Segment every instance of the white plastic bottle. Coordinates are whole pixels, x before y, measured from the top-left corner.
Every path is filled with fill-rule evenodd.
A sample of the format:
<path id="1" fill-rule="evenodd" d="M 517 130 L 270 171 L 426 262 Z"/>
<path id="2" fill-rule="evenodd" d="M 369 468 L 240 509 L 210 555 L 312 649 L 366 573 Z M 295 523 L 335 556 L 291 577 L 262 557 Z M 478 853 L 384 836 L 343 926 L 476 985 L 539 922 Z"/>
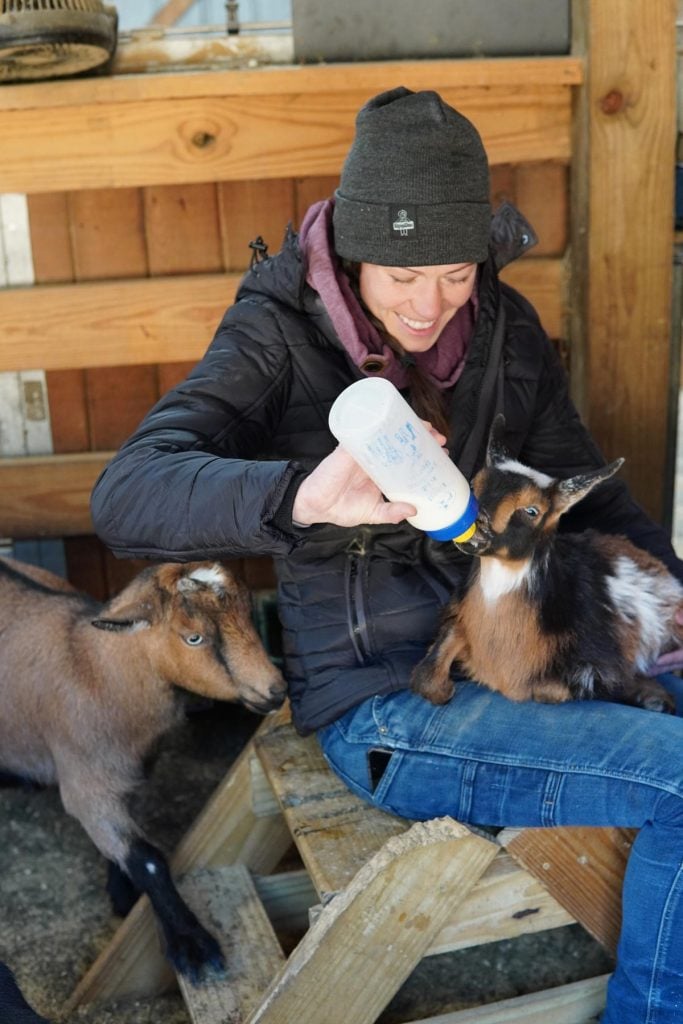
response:
<path id="1" fill-rule="evenodd" d="M 388 500 L 408 502 L 416 507 L 418 513 L 407 520 L 436 540 L 466 541 L 473 535 L 478 508 L 468 482 L 392 383 L 384 378 L 374 377 L 360 380 L 347 387 L 334 402 L 329 415 L 330 430 L 340 443 L 378 486 Z"/>

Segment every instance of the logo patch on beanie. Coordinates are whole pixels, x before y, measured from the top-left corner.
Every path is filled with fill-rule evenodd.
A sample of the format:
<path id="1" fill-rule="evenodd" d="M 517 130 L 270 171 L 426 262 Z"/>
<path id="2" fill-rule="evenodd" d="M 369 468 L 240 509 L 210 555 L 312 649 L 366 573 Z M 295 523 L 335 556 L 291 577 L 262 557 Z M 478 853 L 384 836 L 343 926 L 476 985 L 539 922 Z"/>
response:
<path id="1" fill-rule="evenodd" d="M 402 238 L 417 235 L 417 227 L 416 206 L 403 205 L 402 206 L 390 208 L 390 220 L 391 236 L 398 238 Z"/>

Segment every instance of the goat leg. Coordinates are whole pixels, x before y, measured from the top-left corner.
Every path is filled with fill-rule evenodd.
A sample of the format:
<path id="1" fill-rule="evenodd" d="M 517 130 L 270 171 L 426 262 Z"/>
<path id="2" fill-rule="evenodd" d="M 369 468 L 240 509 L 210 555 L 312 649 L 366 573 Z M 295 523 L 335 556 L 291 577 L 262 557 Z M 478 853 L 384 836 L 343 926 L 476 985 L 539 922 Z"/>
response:
<path id="1" fill-rule="evenodd" d="M 449 673 L 454 660 L 461 658 L 465 650 L 465 641 L 457 620 L 457 609 L 447 611 L 436 638 L 425 656 L 416 666 L 411 675 L 411 687 L 414 692 L 434 704 L 445 704 L 453 697 L 454 685 Z"/>
<path id="2" fill-rule="evenodd" d="M 131 845 L 125 864 L 125 868 L 134 886 L 147 895 L 161 925 L 166 945 L 166 955 L 174 968 L 194 982 L 198 982 L 205 967 L 224 970 L 225 962 L 218 942 L 201 924 L 179 894 L 173 882 L 166 859 L 158 849 L 143 839 L 135 839 Z"/>
<path id="3" fill-rule="evenodd" d="M 63 760 L 59 766 L 60 789 L 63 805 L 68 812 L 78 819 L 105 858 L 117 863 L 135 888 L 148 896 L 162 928 L 168 958 L 175 969 L 193 981 L 197 981 L 204 967 L 221 969 L 225 966 L 219 943 L 201 924 L 179 894 L 173 882 L 167 862 L 163 854 L 143 837 L 126 809 L 125 779 L 134 777 L 132 764 L 125 770 L 121 763 L 118 774 L 101 777 L 91 771 L 89 776 L 81 770 L 79 761 L 73 761 L 69 767 Z"/>
<path id="4" fill-rule="evenodd" d="M 676 713 L 675 698 L 655 679 L 642 675 L 635 675 L 623 684 L 616 696 L 623 703 L 655 712 L 672 714 Z"/>
<path id="5" fill-rule="evenodd" d="M 130 878 L 119 866 L 115 861 L 107 860 L 107 879 L 106 888 L 113 911 L 117 916 L 124 917 L 128 914 L 142 894 L 133 884 Z"/>

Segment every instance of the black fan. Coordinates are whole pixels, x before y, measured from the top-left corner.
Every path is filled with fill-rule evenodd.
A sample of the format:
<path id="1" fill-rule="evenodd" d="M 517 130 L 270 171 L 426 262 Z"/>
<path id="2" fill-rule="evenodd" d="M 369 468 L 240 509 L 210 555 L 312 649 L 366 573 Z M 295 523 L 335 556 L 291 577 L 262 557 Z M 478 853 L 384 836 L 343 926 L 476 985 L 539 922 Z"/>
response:
<path id="1" fill-rule="evenodd" d="M 0 0 L 0 83 L 70 76 L 99 67 L 111 59 L 116 47 L 118 18 L 116 8 L 95 0 Z"/>

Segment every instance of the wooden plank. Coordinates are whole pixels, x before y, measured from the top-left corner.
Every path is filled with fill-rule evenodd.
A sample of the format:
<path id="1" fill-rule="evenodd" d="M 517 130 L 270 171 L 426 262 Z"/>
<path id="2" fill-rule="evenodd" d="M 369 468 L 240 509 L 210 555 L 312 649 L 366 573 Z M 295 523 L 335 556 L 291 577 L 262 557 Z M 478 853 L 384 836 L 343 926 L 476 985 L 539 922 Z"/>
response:
<path id="1" fill-rule="evenodd" d="M 302 220 L 308 208 L 315 202 L 332 196 L 339 182 L 339 175 L 326 175 L 322 176 L 309 176 L 297 179 L 295 183 L 295 213 L 294 220 L 297 230 L 300 228 Z"/>
<path id="2" fill-rule="evenodd" d="M 31 235 L 31 245 L 36 283 L 51 283 L 72 281 L 75 276 L 69 228 L 68 207 L 68 196 L 64 193 L 53 193 L 49 192 L 32 195 L 28 197 L 29 222 Z"/>
<path id="3" fill-rule="evenodd" d="M 148 24 L 152 26 L 170 26 L 175 24 L 189 9 L 196 0 L 167 0 L 162 5 L 149 20 Z"/>
<path id="4" fill-rule="evenodd" d="M 56 106 L 50 111 L 51 131 L 45 132 L 45 109 L 0 110 L 0 132 L 4 142 L 0 179 L 0 191 L 34 192 L 234 180 L 243 180 L 337 174 L 352 140 L 356 113 L 371 93 L 359 90 L 346 92 L 279 93 L 271 95 L 177 97 Z M 507 84 L 501 87 L 451 88 L 433 80 L 429 84 L 475 122 L 481 132 L 491 163 L 536 160 L 568 160 L 570 156 L 571 89 L 563 86 Z"/>
<path id="5" fill-rule="evenodd" d="M 227 270 L 244 270 L 249 266 L 252 254 L 248 244 L 260 235 L 267 244 L 271 256 L 280 250 L 287 225 L 294 220 L 294 184 L 291 179 L 275 179 L 263 181 L 248 181 L 222 182 L 218 187 L 223 263 Z"/>
<path id="6" fill-rule="evenodd" d="M 534 258 L 553 256 L 561 256 L 565 251 L 568 239 L 569 197 L 567 165 L 551 162 L 538 162 L 540 163 L 519 165 L 516 169 L 515 178 L 515 204 L 528 219 L 538 236 L 538 242 L 532 252 Z"/>
<path id="7" fill-rule="evenodd" d="M 470 88 L 474 87 L 495 88 L 517 86 L 575 86 L 581 83 L 584 75 L 582 58 L 573 56 L 511 58 L 375 61 L 321 65 L 300 64 L 251 70 L 239 69 L 186 72 L 157 75 L 132 75 L 6 85 L 0 91 L 0 110 L 23 110 L 95 104 L 132 102 L 144 99 L 174 99 L 190 97 L 336 93 L 360 90 L 370 96 L 383 90 L 395 79 L 412 89 Z"/>
<path id="8" fill-rule="evenodd" d="M 527 255 L 504 267 L 501 273 L 501 279 L 523 294 L 527 300 L 533 304 L 549 337 L 555 339 L 566 337 L 566 309 L 564 300 L 566 268 L 565 260 L 558 258 Z"/>
<path id="9" fill-rule="evenodd" d="M 290 723 L 284 723 L 261 734 L 256 743 L 256 749 L 311 879 L 323 903 L 347 886 L 366 863 L 388 839 L 405 831 L 410 822 L 372 807 L 353 794 L 330 770 L 314 737 L 304 738 L 297 735 Z M 529 931 L 536 931 L 565 925 L 575 920 L 527 870 L 521 870 L 502 849 L 500 855 L 466 896 L 455 917 L 447 922 L 429 950 L 431 954 L 507 938 Z"/>
<path id="10" fill-rule="evenodd" d="M 576 920 L 533 875 L 519 866 L 503 849 L 472 888 L 456 912 L 447 921 L 430 946 L 427 955 L 433 955 L 565 926 Z"/>
<path id="11" fill-rule="evenodd" d="M 474 1008 L 436 1015 L 426 1019 L 414 1020 L 410 1024 L 593 1024 L 605 1006 L 608 975 L 600 976 Z"/>
<path id="12" fill-rule="evenodd" d="M 18 539 L 22 538 L 71 536 L 92 533 L 92 525 L 88 507 L 90 494 L 97 475 L 112 453 L 79 453 L 68 455 L 40 456 L 1 459 L 0 464 L 0 535 Z"/>
<path id="13" fill-rule="evenodd" d="M 291 843 L 291 838 L 280 812 L 274 811 L 272 803 L 254 809 L 253 796 L 261 788 L 253 782 L 253 750 L 250 742 L 237 759 L 177 848 L 171 862 L 174 874 L 183 874 L 192 869 L 244 863 L 251 871 L 265 873 L 273 870 Z M 147 898 L 143 897 L 121 924 L 111 940 L 80 982 L 65 1007 L 65 1016 L 74 1012 L 77 1007 L 94 1001 L 157 994 L 169 986 L 171 975 L 159 946 L 156 922 Z M 259 729 L 271 728 L 271 719 L 266 719 Z"/>
<path id="14" fill-rule="evenodd" d="M 615 952 L 621 925 L 621 890 L 626 864 L 633 840 L 634 831 L 617 828 L 556 828 L 507 830 L 498 837 L 512 857 L 538 879 L 559 902 L 610 952 Z"/>
<path id="15" fill-rule="evenodd" d="M 576 0 L 572 20 L 577 37 L 576 47 L 589 54 L 586 83 L 577 100 L 572 229 L 573 268 L 571 345 L 574 394 L 588 424 L 607 457 L 625 456 L 624 473 L 637 499 L 656 520 L 663 517 L 664 487 L 676 437 L 667 437 L 669 380 L 678 376 L 678 365 L 669 365 L 672 292 L 674 161 L 676 130 L 676 2 L 668 0 L 655 4 Z"/>
<path id="16" fill-rule="evenodd" d="M 496 844 L 470 833 L 465 827 L 447 818 L 416 824 L 402 834 L 389 839 L 378 853 L 363 867 L 348 887 L 325 906 L 254 1013 L 248 1019 L 248 1024 L 320 1024 L 321 1020 L 329 1024 L 371 1024 L 422 957 L 442 925 L 460 903 L 498 851 Z"/>
<path id="17" fill-rule="evenodd" d="M 290 723 L 284 723 L 260 734 L 255 740 L 255 748 L 313 884 L 323 902 L 346 887 L 366 862 L 391 838 L 402 834 L 408 826 L 408 821 L 369 806 L 352 793 L 340 779 L 330 771 L 315 736 L 300 738 Z"/>
<path id="18" fill-rule="evenodd" d="M 181 880 L 179 889 L 199 918 L 219 940 L 226 964 L 226 970 L 219 974 L 214 972 L 195 984 L 178 974 L 178 982 L 193 1024 L 238 1024 L 253 1010 L 284 961 L 283 953 L 248 871 L 243 865 L 192 871 Z"/>
<path id="19" fill-rule="evenodd" d="M 217 191 L 214 183 L 203 184 L 151 187 L 143 189 L 143 200 L 146 246 L 149 272 L 151 276 L 218 272 L 224 269 L 221 250 Z"/>
<path id="20" fill-rule="evenodd" d="M 77 281 L 90 281 L 104 279 L 145 277 L 148 272 L 144 230 L 142 195 L 139 189 L 133 188 L 112 189 L 107 188 L 70 193 L 67 198 L 68 217 L 75 276 Z"/>
<path id="21" fill-rule="evenodd" d="M 59 369 L 172 362 L 199 359 L 203 355 L 227 306 L 232 303 L 241 274 L 196 274 L 174 277 L 0 290 L 0 371 L 38 368 Z M 505 269 L 502 277 L 519 290 L 534 304 L 551 337 L 561 336 L 563 316 L 562 289 L 564 266 L 560 259 L 525 257 Z"/>

